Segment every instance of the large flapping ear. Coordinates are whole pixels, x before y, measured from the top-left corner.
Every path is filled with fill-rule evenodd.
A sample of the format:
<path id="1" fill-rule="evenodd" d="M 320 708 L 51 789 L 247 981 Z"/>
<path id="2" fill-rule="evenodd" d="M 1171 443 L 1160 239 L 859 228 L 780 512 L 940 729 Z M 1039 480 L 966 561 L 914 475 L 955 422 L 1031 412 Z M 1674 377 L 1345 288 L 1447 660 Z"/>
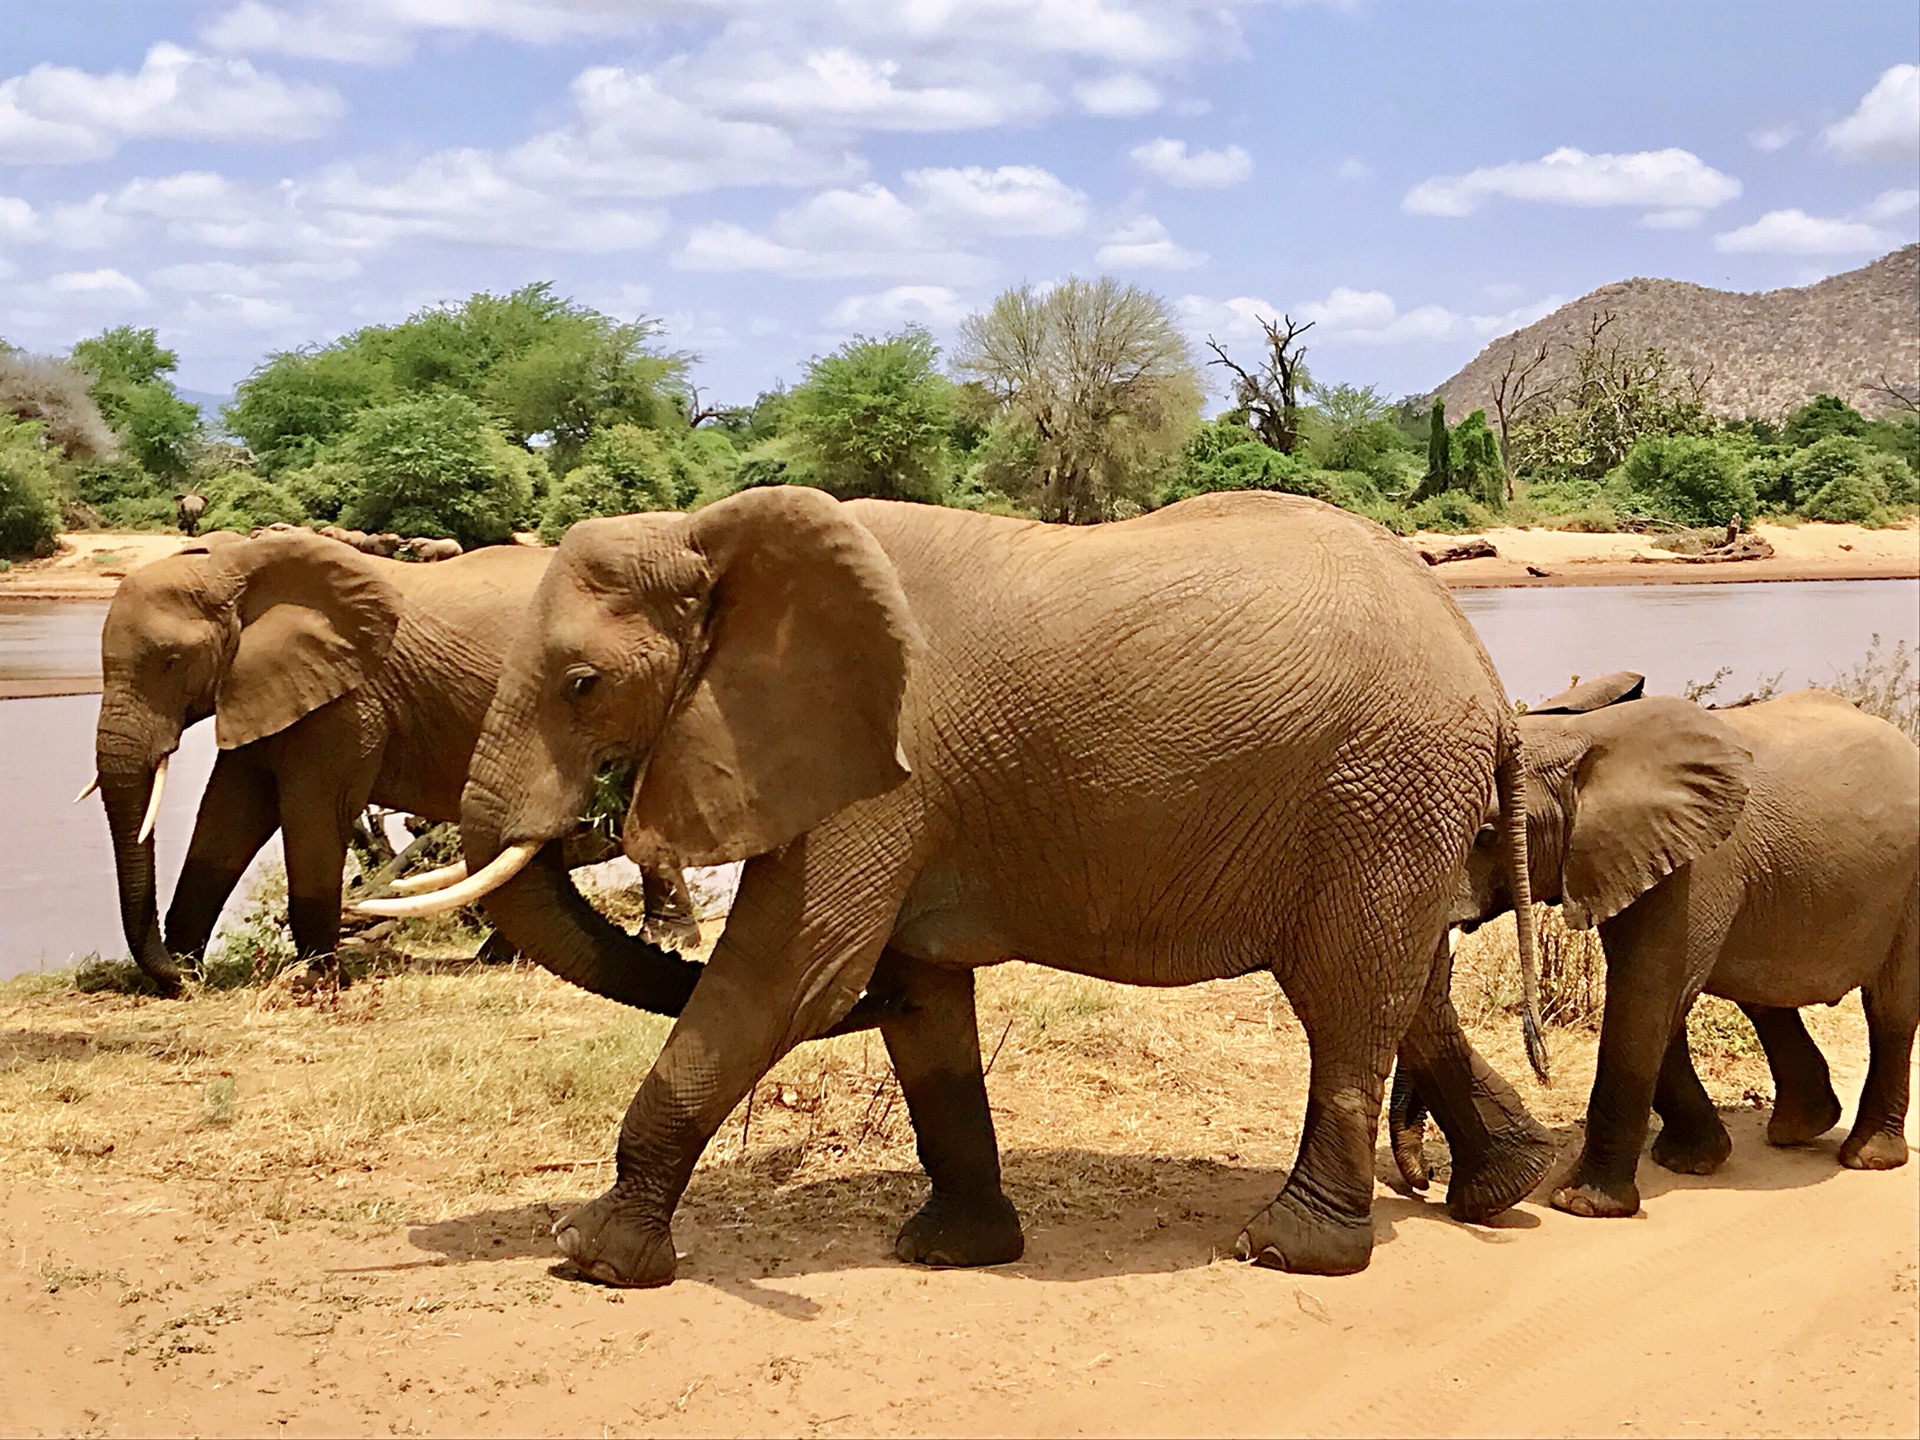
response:
<path id="1" fill-rule="evenodd" d="M 239 628 L 236 652 L 216 692 L 216 737 L 221 748 L 233 748 L 278 732 L 314 710 L 364 683 L 383 663 L 398 623 L 402 596 L 367 557 L 308 531 L 288 530 L 217 548 L 214 558 L 222 564 L 215 584 Z"/>
<path id="2" fill-rule="evenodd" d="M 909 773 L 899 743 L 900 712 L 917 630 L 895 568 L 874 537 L 825 492 L 798 486 L 748 490 L 695 514 L 688 527 L 689 542 L 713 577 L 698 676 L 652 748 L 625 822 L 626 849 L 634 857 L 690 864 L 720 864 L 777 849 L 847 805 L 892 789 Z"/>
<path id="3" fill-rule="evenodd" d="M 1654 697 L 1561 722 L 1569 729 L 1584 733 L 1590 745 L 1575 775 L 1573 814 L 1563 871 L 1563 914 L 1570 925 L 1582 929 L 1610 917 L 1674 870 L 1712 851 L 1732 833 L 1744 809 L 1753 771 L 1752 756 L 1723 722 L 1692 702 L 1670 697 Z"/>
<path id="4" fill-rule="evenodd" d="M 1617 703 L 1638 699 L 1643 695 L 1645 681 L 1643 675 L 1622 671 L 1576 683 L 1567 689 L 1528 708 L 1528 715 L 1589 713 Z"/>

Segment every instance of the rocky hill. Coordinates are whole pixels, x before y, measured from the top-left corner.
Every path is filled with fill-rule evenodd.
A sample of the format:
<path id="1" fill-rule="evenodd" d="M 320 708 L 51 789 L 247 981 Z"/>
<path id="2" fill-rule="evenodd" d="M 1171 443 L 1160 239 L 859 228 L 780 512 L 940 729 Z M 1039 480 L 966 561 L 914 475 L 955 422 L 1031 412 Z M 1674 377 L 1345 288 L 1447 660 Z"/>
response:
<path id="1" fill-rule="evenodd" d="M 1710 376 L 1704 394 L 1710 410 L 1732 416 L 1780 416 L 1813 394 L 1832 393 L 1870 414 L 1892 403 L 1877 387 L 1882 377 L 1909 390 L 1920 383 L 1920 245 L 1909 245 L 1861 268 L 1803 287 L 1752 293 L 1726 292 L 1684 282 L 1638 278 L 1601 287 L 1521 330 L 1495 340 L 1440 388 L 1454 417 L 1490 404 L 1490 388 L 1516 350 L 1524 362 L 1545 341 L 1549 354 L 1534 383 L 1566 373 L 1571 347 L 1584 342 L 1592 316 L 1610 311 L 1615 317 L 1608 334 L 1629 349 L 1660 345 L 1679 368 Z"/>

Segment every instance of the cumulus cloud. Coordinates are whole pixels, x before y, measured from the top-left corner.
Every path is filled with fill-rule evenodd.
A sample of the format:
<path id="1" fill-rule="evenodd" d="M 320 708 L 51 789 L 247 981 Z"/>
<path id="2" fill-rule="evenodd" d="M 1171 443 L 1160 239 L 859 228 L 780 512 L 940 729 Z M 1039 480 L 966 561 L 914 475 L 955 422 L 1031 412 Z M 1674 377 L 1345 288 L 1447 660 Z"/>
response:
<path id="1" fill-rule="evenodd" d="M 1479 168 L 1462 175 L 1433 177 L 1412 188 L 1402 200 L 1402 209 L 1409 214 L 1457 217 L 1473 214 L 1491 197 L 1577 207 L 1638 207 L 1666 211 L 1714 209 L 1741 194 L 1741 182 L 1707 165 L 1691 152 L 1677 148 L 1621 154 L 1591 154 L 1564 146 L 1536 160 Z"/>
<path id="2" fill-rule="evenodd" d="M 1546 316 L 1566 303 L 1568 297 L 1555 293 L 1497 314 L 1467 316 L 1467 325 L 1475 335 L 1484 338 L 1492 338 L 1512 332 Z"/>
<path id="3" fill-rule="evenodd" d="M 1077 232 L 1086 223 L 1086 196 L 1041 167 L 1020 165 L 995 167 L 925 168 L 908 171 L 903 178 L 919 197 L 919 208 L 929 222 L 948 232 L 1002 236 L 1057 236 Z"/>
<path id="4" fill-rule="evenodd" d="M 1811 216 L 1797 207 L 1769 212 L 1749 225 L 1715 236 L 1715 249 L 1725 253 L 1753 253 L 1799 255 L 1841 255 L 1877 253 L 1894 247 L 1901 239 L 1896 233 L 1863 220 Z"/>
<path id="5" fill-rule="evenodd" d="M 103 268 L 87 271 L 70 271 L 54 274 L 45 282 L 50 290 L 69 296 L 107 299 L 117 304 L 145 302 L 149 297 L 144 287 L 118 269 Z"/>
<path id="6" fill-rule="evenodd" d="M 1461 317 L 1440 305 L 1427 304 L 1403 312 L 1389 294 L 1381 291 L 1337 287 L 1323 297 L 1286 308 L 1295 321 L 1313 321 L 1312 340 L 1328 343 L 1366 345 L 1398 345 L 1447 339 L 1461 333 Z M 1190 333 L 1229 342 L 1252 343 L 1262 339 L 1262 321 L 1280 320 L 1283 309 L 1262 298 L 1246 296 L 1220 301 L 1189 294 L 1178 305 Z"/>
<path id="7" fill-rule="evenodd" d="M 1252 159 L 1247 151 L 1234 144 L 1215 150 L 1190 150 L 1185 141 L 1162 137 L 1135 147 L 1128 154 L 1138 168 L 1162 182 L 1182 188 L 1225 188 L 1244 182 L 1252 174 Z"/>
<path id="8" fill-rule="evenodd" d="M 1096 265 L 1106 269 L 1157 269 L 1180 270 L 1194 268 L 1205 263 L 1209 257 L 1205 253 L 1187 249 L 1177 244 L 1162 223 L 1153 216 L 1140 216 L 1126 222 L 1108 238 L 1095 254 Z"/>
<path id="9" fill-rule="evenodd" d="M 870 333 L 896 330 L 908 324 L 916 323 L 935 330 L 948 329 L 957 324 L 970 310 L 955 290 L 946 286 L 925 284 L 896 286 L 875 294 L 851 295 L 839 302 L 827 316 L 826 323 L 837 330 L 856 330 Z"/>
<path id="10" fill-rule="evenodd" d="M 201 30 L 201 39 L 214 48 L 231 52 L 269 52 L 345 63 L 390 64 L 410 56 L 418 32 L 486 34 L 527 43 L 552 43 L 634 29 L 640 24 L 692 8 L 717 13 L 728 7 L 694 0 L 674 6 L 637 0 L 306 0 L 278 4 L 244 0 L 214 16 Z"/>
<path id="11" fill-rule="evenodd" d="M 1130 72 L 1118 72 L 1080 82 L 1074 88 L 1074 98 L 1087 113 L 1105 117 L 1132 117 L 1150 113 L 1163 105 L 1163 96 L 1158 87 L 1138 74 Z"/>
<path id="12" fill-rule="evenodd" d="M 1874 161 L 1913 164 L 1920 161 L 1920 64 L 1899 64 L 1886 69 L 1850 115 L 1823 131 L 1822 140 L 1828 150 L 1846 161 Z"/>
<path id="13" fill-rule="evenodd" d="M 62 164 L 103 159 L 129 140 L 150 139 L 201 141 L 286 141 L 309 138 L 324 132 L 344 111 L 339 95 L 327 87 L 286 81 L 243 60 L 199 56 L 174 44 L 157 44 L 148 51 L 138 72 L 97 74 L 70 67 L 44 64 L 0 83 L 0 161 L 35 164 Z"/>

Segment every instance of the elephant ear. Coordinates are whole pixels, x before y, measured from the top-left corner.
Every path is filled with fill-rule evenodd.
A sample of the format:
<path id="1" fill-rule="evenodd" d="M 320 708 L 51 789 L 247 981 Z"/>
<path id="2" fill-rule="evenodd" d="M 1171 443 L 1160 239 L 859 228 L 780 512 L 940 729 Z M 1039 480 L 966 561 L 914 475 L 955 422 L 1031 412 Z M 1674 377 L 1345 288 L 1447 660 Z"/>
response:
<path id="1" fill-rule="evenodd" d="M 899 743 L 900 713 L 917 630 L 894 566 L 871 534 L 823 491 L 796 486 L 750 490 L 700 511 L 688 525 L 688 541 L 711 575 L 703 655 L 693 683 L 652 748 L 625 821 L 625 848 L 637 859 L 713 865 L 778 849 L 845 806 L 890 790 L 910 773 Z"/>
<path id="2" fill-rule="evenodd" d="M 225 562 L 217 582 L 217 602 L 230 609 L 238 628 L 236 651 L 215 692 L 216 740 L 228 750 L 279 732 L 322 705 L 365 683 L 381 666 L 392 643 L 402 604 L 400 593 L 366 557 L 310 532 L 291 529 L 219 549 L 214 553 Z"/>
<path id="3" fill-rule="evenodd" d="M 1589 713 L 1614 704 L 1638 699 L 1643 695 L 1645 681 L 1643 675 L 1622 671 L 1581 682 L 1528 708 L 1526 714 L 1533 715 Z"/>
<path id="4" fill-rule="evenodd" d="M 1674 870 L 1712 851 L 1730 835 L 1743 813 L 1753 774 L 1752 756 L 1724 724 L 1694 703 L 1671 697 L 1655 697 L 1562 722 L 1585 736 L 1589 746 L 1575 773 L 1573 812 L 1563 871 L 1563 915 L 1573 928 L 1587 928 L 1615 914 Z"/>

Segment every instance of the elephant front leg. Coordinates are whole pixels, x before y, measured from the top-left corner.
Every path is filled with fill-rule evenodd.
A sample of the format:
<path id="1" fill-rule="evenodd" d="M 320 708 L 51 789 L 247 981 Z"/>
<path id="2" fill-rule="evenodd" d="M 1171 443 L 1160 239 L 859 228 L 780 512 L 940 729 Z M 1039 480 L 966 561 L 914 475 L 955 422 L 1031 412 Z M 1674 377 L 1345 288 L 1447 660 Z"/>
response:
<path id="1" fill-rule="evenodd" d="M 215 764 L 200 805 L 188 852 L 167 913 L 165 931 L 169 951 L 197 961 L 203 957 L 221 911 L 250 863 L 280 823 L 272 773 L 241 751 L 222 751 Z"/>
<path id="2" fill-rule="evenodd" d="M 997 1143 L 982 1073 L 972 970 L 941 970 L 890 951 L 884 955 L 871 988 L 898 995 L 900 1011 L 880 1026 L 914 1126 L 919 1157 L 933 1185 L 930 1197 L 899 1233 L 895 1252 L 904 1261 L 947 1266 L 990 1265 L 1019 1259 L 1025 1245 L 1018 1214 L 1002 1190 Z"/>
<path id="3" fill-rule="evenodd" d="M 1751 1021 L 1768 1059 L 1776 1096 L 1768 1127 L 1768 1143 L 1777 1146 L 1805 1146 L 1834 1127 L 1841 1119 L 1842 1107 L 1832 1085 L 1828 1063 L 1807 1031 L 1798 1009 L 1742 1004 L 1741 1008 Z"/>
<path id="4" fill-rule="evenodd" d="M 337 957 L 345 859 L 352 820 L 365 805 L 364 789 L 354 796 L 301 784 L 299 778 L 282 774 L 280 788 L 280 810 L 288 889 L 288 919 L 297 958 L 306 962 L 311 972 L 330 972 L 343 987 L 349 980 Z"/>
<path id="5" fill-rule="evenodd" d="M 1650 1151 L 1655 1162 L 1675 1173 L 1705 1175 L 1720 1169 L 1732 1152 L 1732 1140 L 1700 1081 L 1691 1059 L 1687 1028 L 1683 1017 L 1674 1033 L 1663 1058 L 1652 1103 L 1664 1124 Z"/>
<path id="6" fill-rule="evenodd" d="M 1452 1159 L 1447 1201 L 1449 1213 L 1461 1221 L 1480 1222 L 1493 1218 L 1526 1196 L 1543 1179 L 1555 1153 L 1551 1137 L 1529 1114 L 1517 1094 L 1470 1045 L 1464 1034 L 1450 999 L 1451 958 L 1443 945 L 1434 965 L 1422 1003 L 1399 1049 L 1399 1070 L 1409 1076 L 1410 1097 L 1393 1107 L 1395 1153 L 1403 1175 L 1413 1179 L 1401 1148 L 1418 1151 L 1417 1132 L 1410 1134 L 1412 1107 L 1427 1105 L 1448 1140 Z M 1395 1092 L 1398 1098 L 1403 1081 L 1396 1073 Z M 1424 1180 L 1424 1158 L 1418 1171 Z"/>

